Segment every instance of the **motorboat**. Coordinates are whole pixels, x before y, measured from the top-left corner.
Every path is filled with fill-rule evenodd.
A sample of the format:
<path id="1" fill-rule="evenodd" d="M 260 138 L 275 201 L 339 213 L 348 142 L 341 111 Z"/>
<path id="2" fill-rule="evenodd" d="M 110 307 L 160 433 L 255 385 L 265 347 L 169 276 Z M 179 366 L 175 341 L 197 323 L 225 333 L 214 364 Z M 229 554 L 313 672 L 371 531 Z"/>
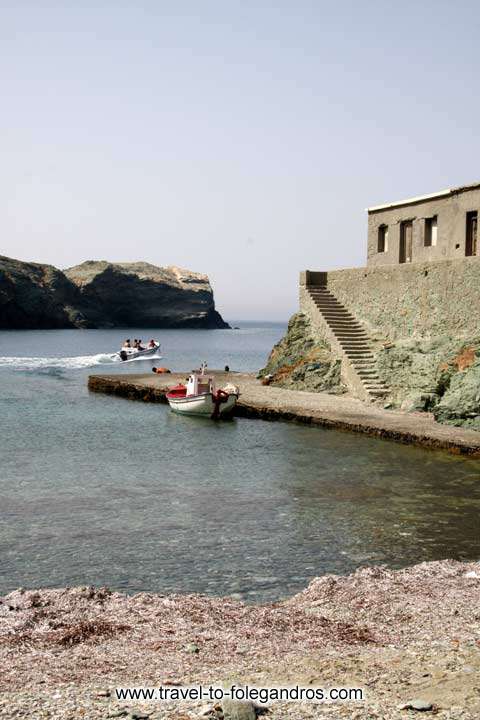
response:
<path id="1" fill-rule="evenodd" d="M 135 347 L 123 346 L 118 354 L 121 360 L 124 361 L 136 359 L 140 357 L 146 357 L 156 355 L 160 348 L 160 344 L 155 341 L 154 345 L 139 349 Z"/>
<path id="2" fill-rule="evenodd" d="M 214 378 L 205 374 L 205 367 L 199 371 L 193 371 L 188 378 L 186 384 L 180 384 L 169 389 L 166 394 L 169 405 L 174 412 L 185 414 L 204 416 L 209 416 L 213 419 L 231 415 L 239 396 L 239 388 L 230 383 L 221 388 L 216 388 Z"/>

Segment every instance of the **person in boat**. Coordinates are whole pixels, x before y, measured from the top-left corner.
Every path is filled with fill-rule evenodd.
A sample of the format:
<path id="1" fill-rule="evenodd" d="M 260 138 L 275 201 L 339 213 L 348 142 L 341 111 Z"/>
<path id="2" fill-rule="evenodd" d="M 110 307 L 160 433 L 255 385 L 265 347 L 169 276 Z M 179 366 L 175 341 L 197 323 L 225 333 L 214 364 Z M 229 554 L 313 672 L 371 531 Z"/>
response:
<path id="1" fill-rule="evenodd" d="M 151 339 L 149 343 L 149 348 L 153 348 L 156 347 L 156 344 L 154 339 Z"/>
<path id="2" fill-rule="evenodd" d="M 145 350 L 145 348 L 142 344 L 142 340 L 140 339 L 138 340 L 137 349 L 140 351 Z"/>
<path id="3" fill-rule="evenodd" d="M 131 343 L 130 339 L 126 339 L 126 340 L 123 347 L 127 349 L 127 348 L 130 349 L 131 347 Z"/>

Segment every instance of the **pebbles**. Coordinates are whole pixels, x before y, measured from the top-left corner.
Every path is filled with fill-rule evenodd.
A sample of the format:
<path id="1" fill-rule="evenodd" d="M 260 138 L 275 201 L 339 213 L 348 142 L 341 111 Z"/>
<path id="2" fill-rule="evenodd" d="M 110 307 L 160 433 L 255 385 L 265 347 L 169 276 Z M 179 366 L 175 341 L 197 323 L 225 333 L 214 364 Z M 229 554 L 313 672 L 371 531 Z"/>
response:
<path id="1" fill-rule="evenodd" d="M 218 708 L 205 707 L 205 702 L 117 702 L 114 688 L 122 687 L 230 684 L 231 678 L 258 688 L 276 686 L 363 687 L 364 701 L 327 704 L 281 703 L 270 706 L 270 720 L 406 720 L 422 713 L 444 720 L 477 720 L 480 715 L 480 624 L 479 620 L 480 564 L 444 561 L 422 564 L 398 572 L 382 568 L 365 568 L 347 577 L 330 575 L 313 581 L 305 591 L 283 603 L 253 607 L 228 598 L 172 595 L 165 597 L 144 593 L 134 596 L 80 589 L 17 591 L 4 598 L 0 608 L 0 718 L 45 720 L 104 720 L 108 718 L 171 720 L 219 719 Z M 220 706 L 224 720 L 252 720 L 252 706 L 231 709 L 224 701 Z M 69 643 L 58 643 L 58 637 L 69 637 Z"/>

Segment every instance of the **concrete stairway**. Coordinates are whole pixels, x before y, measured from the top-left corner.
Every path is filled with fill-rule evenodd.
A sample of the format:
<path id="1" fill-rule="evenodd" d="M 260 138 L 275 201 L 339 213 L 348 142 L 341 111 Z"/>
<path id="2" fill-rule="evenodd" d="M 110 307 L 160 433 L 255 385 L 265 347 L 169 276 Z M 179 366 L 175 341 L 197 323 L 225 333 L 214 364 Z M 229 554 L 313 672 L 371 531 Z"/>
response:
<path id="1" fill-rule="evenodd" d="M 362 383 L 367 395 L 372 399 L 378 399 L 383 397 L 388 393 L 388 389 L 378 375 L 374 356 L 371 347 L 371 341 L 364 329 L 355 318 L 337 299 L 326 286 L 308 286 L 308 291 L 312 300 L 336 339 L 339 346 Z"/>

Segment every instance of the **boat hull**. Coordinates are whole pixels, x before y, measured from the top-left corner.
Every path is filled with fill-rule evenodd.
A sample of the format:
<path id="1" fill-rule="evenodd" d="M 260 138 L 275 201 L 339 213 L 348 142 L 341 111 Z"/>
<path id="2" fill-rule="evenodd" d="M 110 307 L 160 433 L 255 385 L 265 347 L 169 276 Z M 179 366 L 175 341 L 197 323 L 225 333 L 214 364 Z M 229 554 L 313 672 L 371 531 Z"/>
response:
<path id="1" fill-rule="evenodd" d="M 122 349 L 118 354 L 121 360 L 124 361 L 135 359 L 139 357 L 146 357 L 155 355 L 161 346 L 158 344 L 154 347 L 145 349 L 140 351 L 133 348 L 129 349 Z"/>
<path id="2" fill-rule="evenodd" d="M 175 413 L 211 417 L 215 409 L 215 404 L 211 393 L 199 394 L 201 395 L 181 397 L 176 398 L 167 396 L 168 401 L 171 408 Z M 225 416 L 231 414 L 239 396 L 233 393 L 228 395 L 226 401 L 220 404 L 218 410 L 220 416 Z"/>

